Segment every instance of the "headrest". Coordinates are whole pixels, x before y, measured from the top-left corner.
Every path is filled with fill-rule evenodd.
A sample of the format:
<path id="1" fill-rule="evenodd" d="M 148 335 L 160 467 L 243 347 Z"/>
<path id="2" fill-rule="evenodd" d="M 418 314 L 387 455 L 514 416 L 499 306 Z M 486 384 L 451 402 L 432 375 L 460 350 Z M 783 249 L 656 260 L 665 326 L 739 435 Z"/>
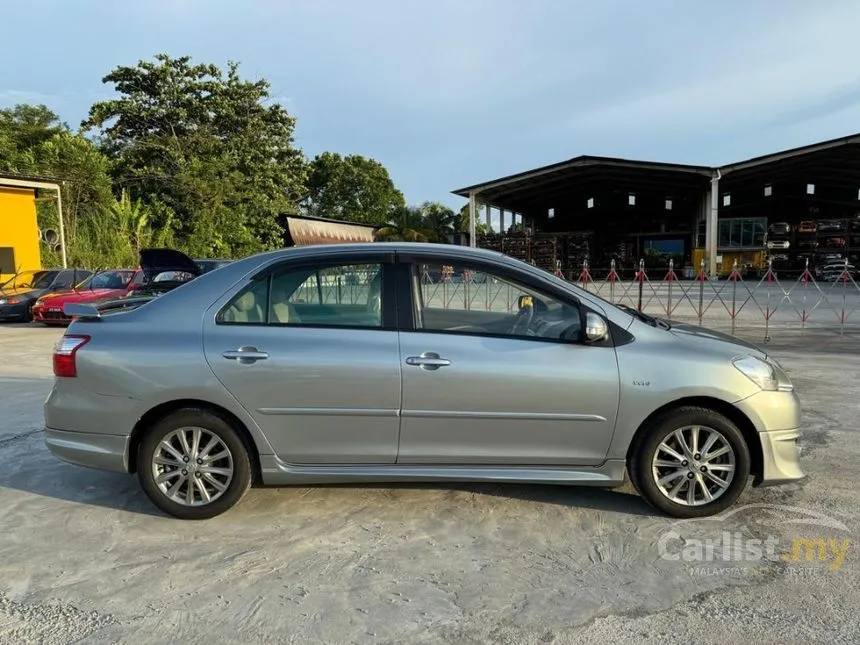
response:
<path id="1" fill-rule="evenodd" d="M 252 291 L 248 291 L 235 301 L 235 309 L 240 312 L 247 312 L 255 308 L 256 301 L 254 293 Z"/>

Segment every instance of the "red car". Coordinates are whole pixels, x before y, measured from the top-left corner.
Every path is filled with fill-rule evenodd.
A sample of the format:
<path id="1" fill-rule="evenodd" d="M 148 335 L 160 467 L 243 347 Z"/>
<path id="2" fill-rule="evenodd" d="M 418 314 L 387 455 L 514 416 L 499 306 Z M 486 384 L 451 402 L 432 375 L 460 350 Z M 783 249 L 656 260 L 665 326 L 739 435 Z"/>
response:
<path id="1" fill-rule="evenodd" d="M 71 289 L 52 293 L 37 300 L 32 308 L 32 314 L 33 320 L 49 325 L 58 324 L 65 325 L 71 323 L 71 318 L 63 312 L 63 306 L 68 303 L 90 303 L 106 298 L 120 297 L 128 294 L 136 288 L 143 285 L 144 277 L 143 271 L 139 269 L 116 269 L 97 272 Z"/>
<path id="2" fill-rule="evenodd" d="M 146 289 L 160 291 L 200 275 L 201 269 L 192 259 L 177 250 L 160 248 L 152 248 L 140 250 L 140 266 L 136 269 L 113 269 L 99 272 L 77 285 L 71 290 L 55 293 L 38 299 L 32 309 L 33 319 L 47 325 L 65 325 L 71 323 L 71 317 L 64 313 L 63 306 L 70 303 L 97 303 L 117 300 L 132 294 L 141 293 Z"/>

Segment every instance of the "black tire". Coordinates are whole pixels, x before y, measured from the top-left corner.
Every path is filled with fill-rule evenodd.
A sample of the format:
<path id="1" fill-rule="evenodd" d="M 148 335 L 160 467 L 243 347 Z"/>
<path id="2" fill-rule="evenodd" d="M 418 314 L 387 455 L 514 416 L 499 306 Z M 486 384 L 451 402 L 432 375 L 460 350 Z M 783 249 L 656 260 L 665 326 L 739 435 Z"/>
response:
<path id="1" fill-rule="evenodd" d="M 655 419 L 638 435 L 632 447 L 628 461 L 628 468 L 631 480 L 639 494 L 652 506 L 670 516 L 678 518 L 694 518 L 710 516 L 722 512 L 734 503 L 747 485 L 750 473 L 751 463 L 749 448 L 742 433 L 732 421 L 714 410 L 693 406 L 686 406 L 667 411 Z M 701 426 L 718 431 L 724 437 L 734 454 L 735 470 L 733 478 L 724 492 L 712 501 L 694 506 L 674 502 L 661 491 L 653 476 L 652 461 L 659 445 L 674 431 L 688 426 Z"/>
<path id="2" fill-rule="evenodd" d="M 146 433 L 137 452 L 137 471 L 140 484 L 152 502 L 163 511 L 177 518 L 193 520 L 208 519 L 223 513 L 232 507 L 245 495 L 251 484 L 251 463 L 247 446 L 235 429 L 223 418 L 207 410 L 196 408 L 183 408 L 172 413 L 156 422 Z M 153 459 L 161 441 L 175 431 L 184 427 L 198 427 L 214 435 L 225 445 L 232 459 L 233 474 L 224 492 L 210 502 L 192 506 L 182 504 L 171 499 L 164 493 L 156 482 L 152 466 Z"/>

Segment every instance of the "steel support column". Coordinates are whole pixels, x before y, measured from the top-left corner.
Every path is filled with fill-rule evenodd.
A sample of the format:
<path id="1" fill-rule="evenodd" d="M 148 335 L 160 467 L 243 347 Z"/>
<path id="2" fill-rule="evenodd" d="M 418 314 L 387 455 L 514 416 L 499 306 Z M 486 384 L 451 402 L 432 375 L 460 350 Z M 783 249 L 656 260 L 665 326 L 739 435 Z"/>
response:
<path id="1" fill-rule="evenodd" d="M 719 206 L 719 186 L 720 174 L 718 170 L 717 173 L 711 180 L 710 196 L 710 209 L 708 216 L 706 231 L 706 250 L 709 276 L 712 278 L 716 277 L 717 269 L 717 259 L 718 237 L 719 226 L 718 222 Z"/>
<path id="2" fill-rule="evenodd" d="M 469 246 L 476 247 L 476 224 L 477 212 L 476 193 L 472 192 L 469 195 Z"/>
<path id="3" fill-rule="evenodd" d="M 492 231 L 491 212 L 491 208 L 490 204 L 485 204 L 485 213 L 487 232 L 491 233 Z"/>

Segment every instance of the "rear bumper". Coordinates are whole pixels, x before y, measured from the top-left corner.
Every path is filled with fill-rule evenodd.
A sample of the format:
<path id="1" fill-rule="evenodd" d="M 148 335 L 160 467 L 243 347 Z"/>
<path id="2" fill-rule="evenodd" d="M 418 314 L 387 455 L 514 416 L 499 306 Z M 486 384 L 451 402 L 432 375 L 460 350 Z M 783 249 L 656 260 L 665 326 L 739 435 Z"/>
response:
<path id="1" fill-rule="evenodd" d="M 49 450 L 58 458 L 69 463 L 92 468 L 116 472 L 128 473 L 128 449 L 129 437 L 124 435 L 114 435 L 76 432 L 45 428 L 45 442 Z"/>

